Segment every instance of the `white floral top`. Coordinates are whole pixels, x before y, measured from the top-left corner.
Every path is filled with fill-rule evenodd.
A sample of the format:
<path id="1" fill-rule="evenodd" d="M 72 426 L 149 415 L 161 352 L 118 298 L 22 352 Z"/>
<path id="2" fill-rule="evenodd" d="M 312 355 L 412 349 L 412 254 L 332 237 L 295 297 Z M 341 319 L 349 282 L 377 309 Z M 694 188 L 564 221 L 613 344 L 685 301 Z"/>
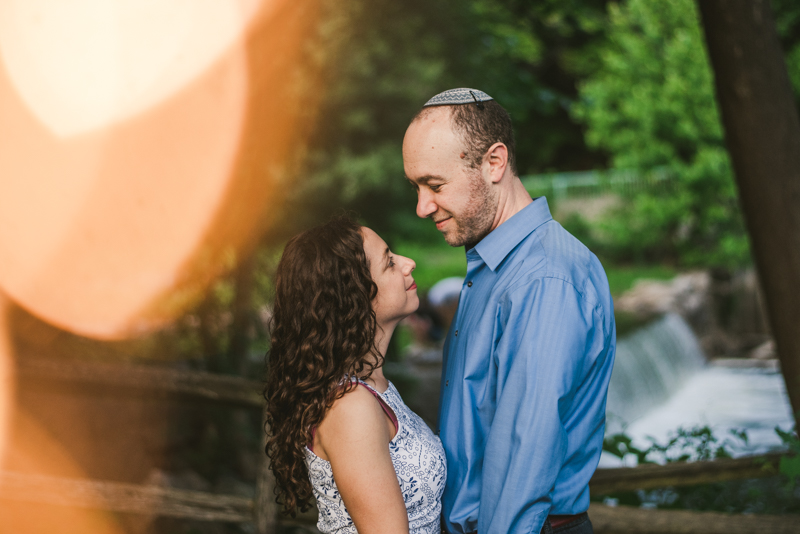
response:
<path id="1" fill-rule="evenodd" d="M 441 499 L 446 479 L 445 454 L 440 440 L 427 426 L 422 419 L 408 408 L 391 382 L 387 390 L 381 394 L 364 382 L 359 381 L 388 405 L 397 417 L 397 433 L 389 444 L 390 455 L 403 495 L 409 518 L 409 530 L 411 534 L 440 534 Z M 339 494 L 329 462 L 318 457 L 306 447 L 305 459 L 319 512 L 317 527 L 322 533 L 355 534 L 357 530 Z"/>

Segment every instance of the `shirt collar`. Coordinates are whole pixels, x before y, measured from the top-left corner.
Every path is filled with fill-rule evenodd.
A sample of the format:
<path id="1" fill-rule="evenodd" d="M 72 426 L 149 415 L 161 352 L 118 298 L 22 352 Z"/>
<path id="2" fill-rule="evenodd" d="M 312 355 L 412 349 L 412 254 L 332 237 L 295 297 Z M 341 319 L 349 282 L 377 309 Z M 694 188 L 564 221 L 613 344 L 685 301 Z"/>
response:
<path id="1" fill-rule="evenodd" d="M 531 203 L 514 215 L 491 232 L 478 243 L 468 254 L 469 257 L 471 252 L 475 251 L 493 272 L 510 252 L 526 237 L 540 226 L 552 219 L 547 202 L 545 197 L 538 197 Z"/>

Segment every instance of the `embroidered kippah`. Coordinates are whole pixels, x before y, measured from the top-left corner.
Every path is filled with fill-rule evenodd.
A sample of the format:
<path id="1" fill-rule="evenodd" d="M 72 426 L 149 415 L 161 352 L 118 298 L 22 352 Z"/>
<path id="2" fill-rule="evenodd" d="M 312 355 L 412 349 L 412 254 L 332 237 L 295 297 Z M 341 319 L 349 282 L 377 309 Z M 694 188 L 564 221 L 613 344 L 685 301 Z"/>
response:
<path id="1" fill-rule="evenodd" d="M 467 88 L 457 88 L 445 91 L 436 95 L 426 102 L 423 107 L 437 106 L 442 105 L 456 105 L 474 103 L 479 104 L 486 101 L 493 100 L 493 98 L 484 92 L 479 90 Z"/>

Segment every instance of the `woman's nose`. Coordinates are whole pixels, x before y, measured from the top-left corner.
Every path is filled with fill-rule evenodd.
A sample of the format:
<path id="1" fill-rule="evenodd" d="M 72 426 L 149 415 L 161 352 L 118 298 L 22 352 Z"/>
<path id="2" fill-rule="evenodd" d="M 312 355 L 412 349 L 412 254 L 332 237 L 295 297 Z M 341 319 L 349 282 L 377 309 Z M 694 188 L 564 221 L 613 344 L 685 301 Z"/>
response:
<path id="1" fill-rule="evenodd" d="M 409 274 L 416 268 L 416 263 L 412 259 L 404 257 L 405 262 L 404 269 L 404 274 L 408 275 Z"/>

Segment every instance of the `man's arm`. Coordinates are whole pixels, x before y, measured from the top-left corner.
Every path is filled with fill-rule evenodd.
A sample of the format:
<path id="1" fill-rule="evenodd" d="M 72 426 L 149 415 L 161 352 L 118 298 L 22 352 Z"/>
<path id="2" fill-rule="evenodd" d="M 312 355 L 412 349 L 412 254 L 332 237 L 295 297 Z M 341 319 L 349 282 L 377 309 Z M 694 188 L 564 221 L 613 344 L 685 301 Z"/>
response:
<path id="1" fill-rule="evenodd" d="M 498 307 L 496 324 L 498 341 L 491 360 L 496 374 L 495 413 L 488 436 L 484 457 L 478 530 L 481 534 L 508 533 L 538 533 L 550 511 L 555 483 L 565 459 L 568 441 L 564 423 L 570 411 L 576 390 L 602 348 L 604 337 L 601 312 L 570 283 L 563 279 L 550 277 L 533 280 L 509 291 Z"/>

